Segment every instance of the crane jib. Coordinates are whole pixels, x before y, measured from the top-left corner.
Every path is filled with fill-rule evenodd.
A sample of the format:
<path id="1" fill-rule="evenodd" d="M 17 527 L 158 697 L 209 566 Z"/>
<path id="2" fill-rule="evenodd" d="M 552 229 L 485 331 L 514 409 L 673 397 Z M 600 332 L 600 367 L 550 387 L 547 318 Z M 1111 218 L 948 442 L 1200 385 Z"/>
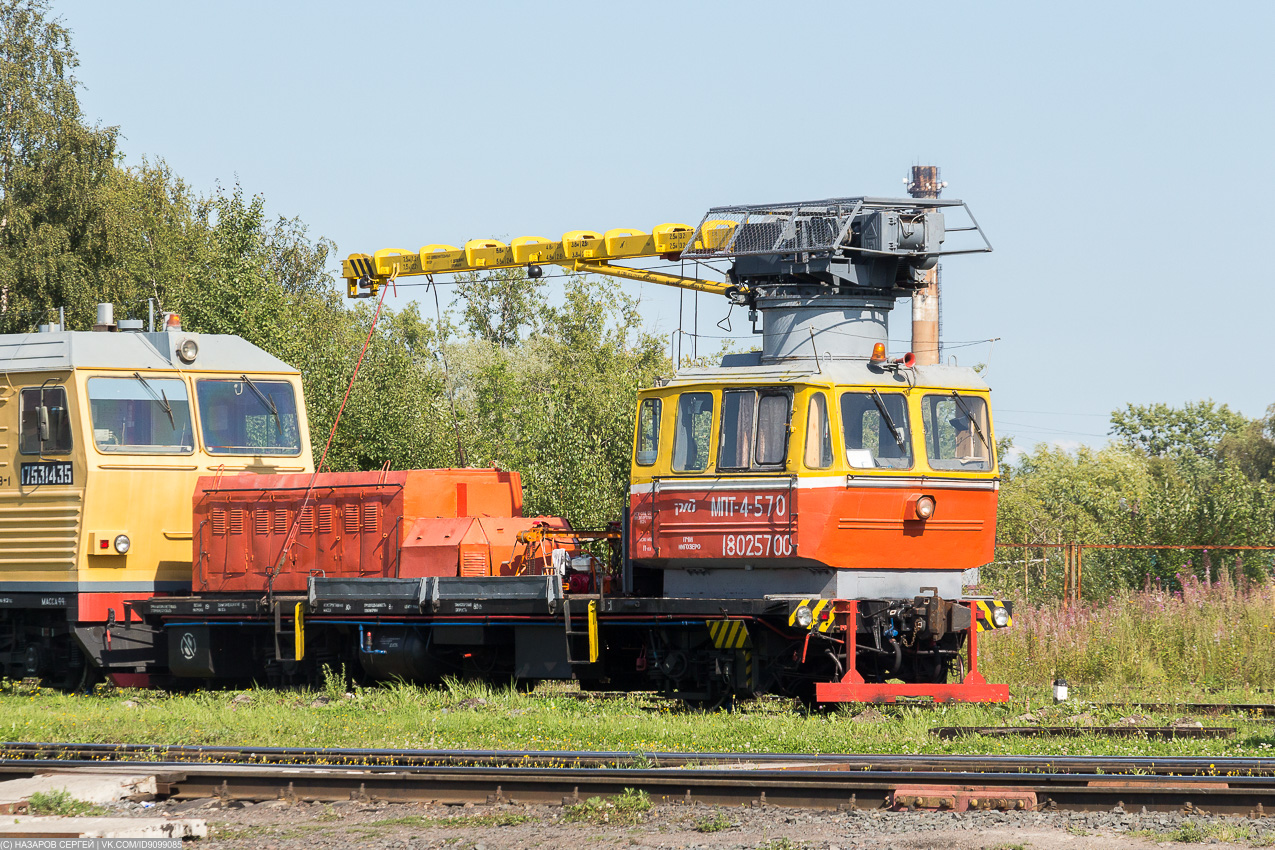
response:
<path id="1" fill-rule="evenodd" d="M 405 276 L 491 270 L 537 264 L 554 264 L 570 266 L 601 264 L 614 260 L 677 256 L 687 247 L 695 228 L 685 224 L 670 223 L 656 226 L 650 233 L 632 228 L 617 228 L 600 233 L 593 231 L 573 231 L 566 233 L 557 241 L 539 237 L 517 237 L 507 244 L 495 239 L 468 240 L 463 247 L 441 244 L 426 245 L 416 252 L 403 249 L 382 249 L 371 255 L 353 254 L 343 263 L 343 274 L 354 293 L 360 279 L 375 284 L 396 274 Z M 706 285 L 726 286 L 706 281 L 696 281 Z M 606 273 L 610 270 L 586 268 Z"/>

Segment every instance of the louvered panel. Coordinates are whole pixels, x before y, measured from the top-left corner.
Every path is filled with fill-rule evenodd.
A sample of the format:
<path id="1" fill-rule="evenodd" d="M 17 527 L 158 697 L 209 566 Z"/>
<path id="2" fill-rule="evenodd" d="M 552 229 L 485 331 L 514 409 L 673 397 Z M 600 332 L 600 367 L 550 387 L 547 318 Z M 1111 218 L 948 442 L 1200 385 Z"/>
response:
<path id="1" fill-rule="evenodd" d="M 267 510 L 257 510 L 253 512 L 254 524 L 254 531 L 256 535 L 265 536 L 270 533 L 270 512 Z"/>
<path id="2" fill-rule="evenodd" d="M 344 530 L 347 535 L 353 535 L 358 533 L 360 526 L 360 521 L 359 506 L 352 504 L 344 506 L 342 511 Z"/>
<path id="3" fill-rule="evenodd" d="M 211 511 L 211 523 L 213 533 L 221 535 L 226 533 L 228 528 L 228 516 L 226 510 L 219 508 L 213 508 Z"/>
<path id="4" fill-rule="evenodd" d="M 244 530 L 244 510 L 237 509 L 229 511 L 229 530 L 231 534 L 242 534 Z"/>
<path id="5" fill-rule="evenodd" d="M 60 490 L 49 496 L 32 495 L 0 497 L 0 569 L 25 567 L 74 569 L 76 564 L 83 494 L 77 491 Z"/>
<path id="6" fill-rule="evenodd" d="M 285 509 L 276 509 L 273 514 L 274 520 L 274 524 L 273 529 L 275 534 L 287 534 L 289 525 L 289 512 Z"/>
<path id="7" fill-rule="evenodd" d="M 308 534 L 315 532 L 315 511 L 314 506 L 306 506 L 302 509 L 299 521 L 299 532 Z"/>
<path id="8" fill-rule="evenodd" d="M 379 532 L 380 528 L 380 505 L 375 503 L 363 505 L 363 531 L 373 533 Z"/>
<path id="9" fill-rule="evenodd" d="M 461 572 L 461 576 L 486 576 L 488 573 L 488 562 L 485 552 L 481 551 L 467 551 L 462 555 Z"/>
<path id="10" fill-rule="evenodd" d="M 332 505 L 322 505 L 319 507 L 318 522 L 318 532 L 325 534 L 332 532 L 334 508 Z"/>

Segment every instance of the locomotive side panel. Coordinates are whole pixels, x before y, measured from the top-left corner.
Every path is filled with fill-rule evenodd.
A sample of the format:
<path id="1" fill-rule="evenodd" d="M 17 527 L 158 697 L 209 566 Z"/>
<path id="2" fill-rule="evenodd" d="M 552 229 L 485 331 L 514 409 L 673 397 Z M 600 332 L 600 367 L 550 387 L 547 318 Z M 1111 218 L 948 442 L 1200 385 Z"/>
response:
<path id="1" fill-rule="evenodd" d="M 45 605 L 30 594 L 56 597 L 75 592 L 81 560 L 80 544 L 85 491 L 84 470 L 85 459 L 83 439 L 76 439 L 74 409 L 78 402 L 70 372 L 40 372 L 9 376 L 0 396 L 0 432 L 3 436 L 0 465 L 0 592 L 7 606 Z M 41 440 L 42 421 L 45 439 Z"/>

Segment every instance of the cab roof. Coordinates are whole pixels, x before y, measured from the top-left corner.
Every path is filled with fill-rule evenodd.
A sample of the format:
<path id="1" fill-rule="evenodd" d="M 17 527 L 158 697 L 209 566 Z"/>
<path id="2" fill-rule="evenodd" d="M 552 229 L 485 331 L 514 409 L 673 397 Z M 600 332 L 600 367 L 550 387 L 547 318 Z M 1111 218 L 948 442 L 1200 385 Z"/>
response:
<path id="1" fill-rule="evenodd" d="M 204 371 L 297 373 L 296 369 L 238 336 L 172 331 L 152 333 L 127 331 L 117 332 L 56 331 L 35 333 L 0 335 L 0 372 L 10 373 L 69 370 L 91 368 L 146 370 L 150 369 Z M 191 338 L 198 344 L 198 352 L 193 362 L 185 363 L 176 354 L 177 345 Z"/>
<path id="2" fill-rule="evenodd" d="M 942 365 L 920 365 L 896 370 L 870 366 L 866 360 L 843 360 L 821 361 L 816 365 L 813 359 L 804 359 L 783 363 L 760 365 L 758 356 L 728 355 L 724 360 L 725 366 L 685 368 L 680 370 L 664 385 L 674 386 L 710 383 L 735 384 L 760 383 L 809 383 L 887 387 L 897 385 L 900 390 L 912 386 L 928 388 L 986 391 L 990 388 L 973 368 Z"/>

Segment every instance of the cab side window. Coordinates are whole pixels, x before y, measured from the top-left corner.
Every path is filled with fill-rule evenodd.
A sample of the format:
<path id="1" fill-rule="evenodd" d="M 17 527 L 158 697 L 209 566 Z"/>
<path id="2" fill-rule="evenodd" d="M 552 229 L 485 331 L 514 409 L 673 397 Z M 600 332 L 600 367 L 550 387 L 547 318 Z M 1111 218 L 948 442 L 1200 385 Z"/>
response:
<path id="1" fill-rule="evenodd" d="M 756 402 L 756 392 L 752 390 L 728 390 L 723 393 L 723 400 L 720 442 L 718 457 L 718 467 L 722 469 L 748 469 L 751 464 L 751 448 L 753 432 L 753 418 Z"/>
<path id="2" fill-rule="evenodd" d="M 23 454 L 34 455 L 69 454 L 72 449 L 72 439 L 66 392 L 62 386 L 38 388 L 27 388 L 20 391 L 20 411 L 21 431 L 18 450 Z"/>
<path id="3" fill-rule="evenodd" d="M 812 469 L 824 469 L 831 466 L 833 459 L 833 452 L 826 394 L 817 392 L 811 395 L 806 422 L 806 437 L 804 461 L 806 467 Z"/>
<path id="4" fill-rule="evenodd" d="M 708 392 L 689 392 L 680 394 L 678 401 L 678 409 L 674 440 L 672 469 L 676 472 L 700 472 L 707 468 L 713 413 L 713 395 Z"/>
<path id="5" fill-rule="evenodd" d="M 657 398 L 647 398 L 640 403 L 638 419 L 635 459 L 636 464 L 642 466 L 651 466 L 657 458 L 660 432 L 661 406 L 661 400 Z"/>
<path id="6" fill-rule="evenodd" d="M 790 396 L 786 394 L 768 393 L 763 395 L 758 399 L 757 426 L 755 452 L 755 466 L 783 466 L 786 461 L 791 410 Z"/>
<path id="7" fill-rule="evenodd" d="M 719 449 L 717 466 L 719 470 L 739 471 L 752 469 L 781 468 L 785 465 L 787 454 L 789 426 L 791 419 L 791 396 L 787 390 L 749 389 L 724 390 Z"/>
<path id="8" fill-rule="evenodd" d="M 909 469 L 913 465 L 909 424 L 905 397 L 899 393 L 865 392 L 846 392 L 841 397 L 841 413 L 847 464 L 852 468 L 880 468 Z"/>

